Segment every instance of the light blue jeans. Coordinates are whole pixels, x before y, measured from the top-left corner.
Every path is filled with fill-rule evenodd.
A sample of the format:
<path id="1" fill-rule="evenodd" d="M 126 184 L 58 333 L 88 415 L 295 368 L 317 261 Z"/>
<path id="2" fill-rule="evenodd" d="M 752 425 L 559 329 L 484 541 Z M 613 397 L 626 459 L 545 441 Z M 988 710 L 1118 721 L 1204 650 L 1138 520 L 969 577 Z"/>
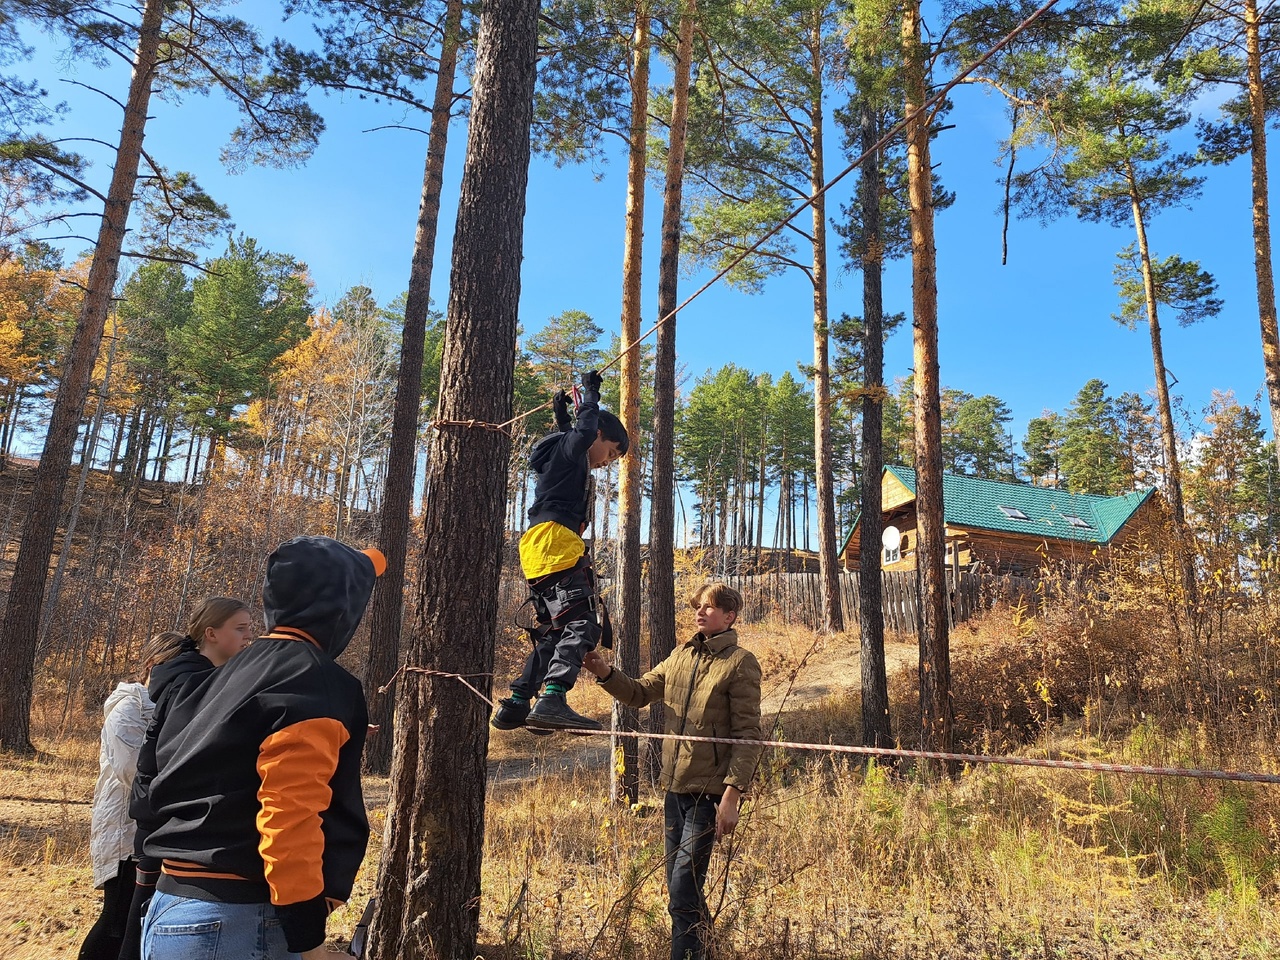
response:
<path id="1" fill-rule="evenodd" d="M 142 960 L 298 960 L 298 955 L 288 951 L 283 930 L 275 907 L 269 904 L 233 904 L 185 898 L 157 891 L 152 898 L 143 926 L 142 943 Z"/>

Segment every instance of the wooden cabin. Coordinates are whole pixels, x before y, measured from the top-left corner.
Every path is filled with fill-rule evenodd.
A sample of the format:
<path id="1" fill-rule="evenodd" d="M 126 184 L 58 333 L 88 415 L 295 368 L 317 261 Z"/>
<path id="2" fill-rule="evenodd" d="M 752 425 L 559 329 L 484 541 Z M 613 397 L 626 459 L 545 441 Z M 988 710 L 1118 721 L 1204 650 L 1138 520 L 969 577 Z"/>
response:
<path id="1" fill-rule="evenodd" d="M 1114 496 L 1074 494 L 1067 491 L 943 473 L 943 503 L 948 567 L 963 570 L 979 566 L 992 572 L 1032 576 L 1048 562 L 1096 563 L 1101 549 L 1109 549 L 1126 539 L 1159 508 L 1153 489 Z M 882 472 L 882 568 L 886 571 L 915 569 L 917 553 L 915 470 L 890 464 Z M 861 518 L 857 519 L 841 549 L 842 564 L 851 571 L 859 568 Z"/>

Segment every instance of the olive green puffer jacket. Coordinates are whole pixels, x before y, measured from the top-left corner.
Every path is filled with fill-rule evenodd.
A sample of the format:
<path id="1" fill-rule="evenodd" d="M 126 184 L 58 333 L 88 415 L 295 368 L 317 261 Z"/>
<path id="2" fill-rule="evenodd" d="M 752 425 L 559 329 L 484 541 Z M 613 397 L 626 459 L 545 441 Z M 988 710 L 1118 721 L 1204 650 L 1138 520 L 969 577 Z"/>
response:
<path id="1" fill-rule="evenodd" d="M 665 704 L 665 733 L 692 736 L 760 740 L 761 669 L 754 655 L 738 646 L 736 632 L 731 629 L 706 639 L 700 632 L 637 681 L 616 669 L 604 680 L 598 681 L 611 695 L 626 705 L 638 708 L 662 699 Z M 760 746 L 664 740 L 659 787 L 677 793 L 721 795 L 727 785 L 745 791 L 754 773 L 760 752 Z"/>

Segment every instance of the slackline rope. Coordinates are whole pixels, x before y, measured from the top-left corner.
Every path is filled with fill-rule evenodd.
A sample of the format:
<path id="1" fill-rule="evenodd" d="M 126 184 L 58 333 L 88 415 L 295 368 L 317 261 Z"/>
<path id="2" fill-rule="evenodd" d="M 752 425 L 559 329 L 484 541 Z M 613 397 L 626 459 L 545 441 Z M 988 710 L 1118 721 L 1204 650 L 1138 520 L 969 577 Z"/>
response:
<path id="1" fill-rule="evenodd" d="M 962 763 L 1036 767 L 1189 779 L 1280 784 L 1280 774 L 1100 762 L 1000 755 L 989 755 L 775 740 L 753 740 L 627 731 L 561 729 L 557 731 L 579 736 L 603 736 L 735 745 L 746 745 L 837 754 L 954 761 Z M 402 666 L 395 676 L 379 690 L 384 693 L 402 672 L 457 680 L 492 709 L 493 702 L 468 681 L 467 677 L 490 676 L 486 674 L 464 675 L 420 667 Z"/>
<path id="2" fill-rule="evenodd" d="M 918 117 L 944 100 L 949 93 L 1052 8 L 1059 0 L 1047 0 L 974 62 L 956 74 L 930 98 L 905 116 L 835 177 L 791 211 L 788 216 L 759 237 L 756 241 L 642 335 L 601 368 L 600 373 L 609 370 L 677 314 L 729 273 L 784 228 L 797 216 L 857 168 L 874 156 Z M 492 424 L 474 420 L 438 420 L 432 422 L 432 427 L 459 426 L 507 432 L 508 427 L 550 406 L 550 401 L 499 424 Z"/>

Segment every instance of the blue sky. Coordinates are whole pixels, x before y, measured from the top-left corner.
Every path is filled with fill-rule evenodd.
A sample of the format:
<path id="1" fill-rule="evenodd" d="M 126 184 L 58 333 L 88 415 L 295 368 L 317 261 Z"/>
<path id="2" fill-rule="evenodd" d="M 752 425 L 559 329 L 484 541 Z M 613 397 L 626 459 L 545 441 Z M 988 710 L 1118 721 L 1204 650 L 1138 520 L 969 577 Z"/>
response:
<path id="1" fill-rule="evenodd" d="M 1110 318 L 1118 307 L 1111 271 L 1117 251 L 1130 242 L 1132 231 L 1061 219 L 1044 227 L 1030 220 L 1012 223 L 1009 266 L 1000 266 L 1000 170 L 994 162 L 1004 123 L 999 101 L 974 86 L 955 90 L 952 128 L 935 141 L 933 160 L 957 202 L 936 220 L 942 383 L 975 394 L 993 393 L 1012 407 L 1014 440 L 1021 441 L 1027 419 L 1046 409 L 1063 410 L 1091 376 L 1105 380 L 1113 395 L 1130 390 L 1147 395 L 1155 382 L 1146 326 L 1127 331 Z M 181 104 L 154 101 L 145 148 L 169 169 L 190 169 L 213 196 L 228 207 L 238 229 L 272 250 L 291 254 L 310 265 L 317 302 L 335 302 L 351 285 L 364 284 L 385 304 L 406 288 L 426 138 L 404 130 L 365 131 L 391 123 L 420 124 L 422 119 L 351 97 L 316 100 L 329 125 L 316 154 L 304 168 L 286 171 L 254 168 L 233 177 L 219 166 L 218 151 L 235 122 L 234 112 L 218 95 L 189 97 Z M 1245 160 L 1213 169 L 1194 209 L 1162 212 L 1149 227 L 1154 252 L 1198 260 L 1217 277 L 1226 306 L 1221 316 L 1187 329 L 1165 320 L 1165 361 L 1195 425 L 1213 390 L 1233 390 L 1241 401 L 1252 402 L 1264 385 L 1252 267 L 1248 166 Z M 609 333 L 619 330 L 625 163 L 620 151 L 604 166 L 560 168 L 536 158 L 530 174 L 520 317 L 528 334 L 565 309 L 585 310 Z M 761 295 L 746 295 L 718 283 L 679 314 L 678 357 L 692 377 L 729 362 L 777 376 L 812 358 L 811 295 L 807 282 L 797 273 L 772 279 Z M 72 107 L 60 134 L 116 141 L 119 112 L 96 95 L 58 79 L 48 47 L 41 48 L 50 93 Z M 452 132 L 432 294 L 438 305 L 447 301 L 449 249 L 466 129 L 456 124 Z M 651 185 L 647 202 L 643 330 L 655 323 L 660 196 Z M 833 256 L 832 314 L 860 312 L 862 282 Z M 123 97 L 129 77 L 123 65 L 107 72 L 59 65 L 57 73 Z M 886 308 L 910 311 L 909 264 L 892 264 L 886 278 Z M 910 330 L 894 336 L 886 350 L 886 375 L 903 376 L 911 364 Z M 238 12 L 272 31 L 273 4 L 251 3 Z M 105 185 L 109 159 L 89 146 L 92 183 Z M 851 174 L 831 194 L 829 213 L 848 200 L 857 180 Z M 705 281 L 706 273 L 682 279 L 681 300 Z M 826 165 L 832 177 L 849 161 L 832 154 Z M 216 256 L 224 244 L 218 239 L 206 252 Z"/>

